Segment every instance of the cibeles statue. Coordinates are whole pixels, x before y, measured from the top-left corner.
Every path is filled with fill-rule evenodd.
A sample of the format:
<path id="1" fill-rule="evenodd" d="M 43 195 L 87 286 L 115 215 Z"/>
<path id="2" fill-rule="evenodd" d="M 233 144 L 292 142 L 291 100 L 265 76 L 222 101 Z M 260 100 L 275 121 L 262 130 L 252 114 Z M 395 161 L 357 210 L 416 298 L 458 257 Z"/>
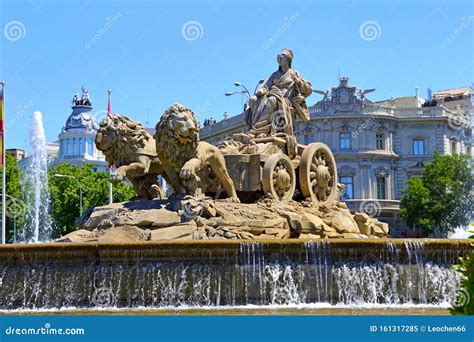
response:
<path id="1" fill-rule="evenodd" d="M 277 135 L 282 133 L 286 135 L 289 156 L 293 158 L 296 154 L 296 139 L 293 129 L 293 117 L 296 116 L 304 121 L 308 121 L 310 117 L 308 108 L 305 99 L 312 94 L 312 88 L 310 83 L 303 78 L 299 72 L 292 68 L 293 52 L 289 49 L 284 49 L 277 55 L 278 70 L 273 73 L 249 100 L 245 109 L 245 120 L 249 128 L 248 134 L 256 137 Z"/>
<path id="2" fill-rule="evenodd" d="M 113 181 L 119 181 L 126 177 L 131 180 L 143 200 L 159 198 L 157 178 L 161 174 L 174 194 L 169 198 L 161 201 L 152 200 L 110 205 L 98 208 L 84 215 L 80 226 L 85 229 L 68 241 L 108 241 L 107 229 L 115 230 L 120 238 L 126 229 L 126 239 L 137 241 L 252 239 L 297 239 L 386 237 L 390 231 L 388 225 L 361 213 L 352 214 L 347 205 L 338 201 L 340 189 L 335 158 L 329 147 L 323 142 L 314 142 L 307 145 L 297 143 L 293 129 L 295 117 L 306 122 L 310 118 L 305 99 L 312 93 L 311 84 L 292 68 L 293 54 L 288 48 L 278 54 L 279 67 L 246 104 L 246 121 L 250 128 L 247 132 L 237 133 L 221 142 L 219 148 L 199 139 L 199 125 L 192 110 L 176 102 L 166 109 L 157 124 L 154 138 L 140 124 L 124 116 L 110 115 L 102 122 L 96 138 L 96 147 L 105 154 L 107 161 L 115 163 L 119 167 Z M 208 119 L 207 124 L 212 125 L 214 120 Z"/>
<path id="3" fill-rule="evenodd" d="M 193 112 L 183 105 L 176 103 L 169 107 L 164 113 L 156 126 L 156 132 L 154 137 L 156 141 L 156 150 L 159 158 L 164 167 L 168 183 L 172 188 L 175 194 L 198 196 L 204 195 L 208 186 L 209 179 L 215 177 L 222 185 L 227 194 L 227 200 L 234 202 L 239 202 L 233 182 L 228 173 L 224 157 L 218 148 L 208 143 L 199 140 L 199 125 Z"/>
<path id="4" fill-rule="evenodd" d="M 100 122 L 100 126 L 95 139 L 95 144 L 98 150 L 102 151 L 106 159 L 109 164 L 114 164 L 117 168 L 116 172 L 111 175 L 111 182 L 116 183 L 122 181 L 126 177 L 130 180 L 134 187 L 137 194 L 140 199 L 160 199 L 164 198 L 164 193 L 158 181 L 157 176 L 164 174 L 164 168 L 157 156 L 154 139 L 145 129 L 140 123 L 132 120 L 124 115 L 110 113 Z"/>

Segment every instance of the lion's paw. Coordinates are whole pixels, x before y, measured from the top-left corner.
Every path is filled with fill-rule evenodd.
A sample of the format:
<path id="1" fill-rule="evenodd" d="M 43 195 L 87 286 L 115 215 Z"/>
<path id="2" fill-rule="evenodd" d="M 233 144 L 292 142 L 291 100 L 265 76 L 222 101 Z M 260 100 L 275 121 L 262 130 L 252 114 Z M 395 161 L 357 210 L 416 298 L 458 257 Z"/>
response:
<path id="1" fill-rule="evenodd" d="M 196 175 L 193 169 L 191 168 L 189 168 L 183 167 L 180 172 L 180 175 L 179 175 L 181 179 L 186 180 L 191 179 L 196 177 Z"/>
<path id="2" fill-rule="evenodd" d="M 240 203 L 240 199 L 236 196 L 233 196 L 233 197 L 226 198 L 225 201 L 233 203 Z"/>

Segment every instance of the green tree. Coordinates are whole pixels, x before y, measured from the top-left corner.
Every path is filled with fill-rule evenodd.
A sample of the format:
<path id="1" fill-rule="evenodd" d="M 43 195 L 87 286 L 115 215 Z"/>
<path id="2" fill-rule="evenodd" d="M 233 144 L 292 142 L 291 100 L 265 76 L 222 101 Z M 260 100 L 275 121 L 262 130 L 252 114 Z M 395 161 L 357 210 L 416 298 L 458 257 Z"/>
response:
<path id="1" fill-rule="evenodd" d="M 460 263 L 453 265 L 455 271 L 461 274 L 460 285 L 456 295 L 456 300 L 451 309 L 450 307 L 450 312 L 454 315 L 474 315 L 474 252 L 470 252 L 466 257 L 460 257 Z M 467 231 L 474 234 L 473 224 L 471 224 L 471 228 Z M 468 238 L 473 239 L 474 235 L 472 235 Z M 474 243 L 470 245 L 474 248 Z"/>
<path id="2" fill-rule="evenodd" d="M 13 241 L 14 229 L 16 223 L 17 234 L 21 229 L 25 213 L 25 204 L 23 201 L 23 194 L 21 186 L 21 180 L 23 176 L 23 171 L 19 169 L 17 159 L 9 153 L 6 153 L 5 158 L 6 182 L 6 195 L 7 193 L 6 204 L 7 208 L 6 213 L 6 224 L 7 232 L 6 237 L 7 241 Z M 0 180 L 4 169 L 0 168 Z"/>
<path id="3" fill-rule="evenodd" d="M 435 233 L 439 235 L 446 236 L 449 231 L 455 227 L 468 225 L 473 204 L 472 191 L 473 179 L 471 169 L 471 162 L 468 156 L 462 155 L 439 155 L 436 151 L 432 162 L 426 165 L 422 178 L 411 178 L 408 182 L 401 201 L 401 217 L 407 221 L 407 225 L 412 228 L 420 228 L 427 234 Z"/>
<path id="4" fill-rule="evenodd" d="M 75 177 L 81 184 L 83 191 L 83 211 L 89 208 L 108 204 L 109 199 L 108 194 L 108 173 L 104 171 L 95 171 L 92 165 L 85 165 L 81 167 L 74 167 L 67 163 L 63 163 L 54 167 L 49 170 L 49 186 L 51 195 L 52 209 L 52 215 L 55 225 L 54 237 L 58 237 L 68 233 L 77 229 L 76 222 L 79 217 L 80 207 L 80 194 L 77 182 L 72 178 L 55 177 L 54 174 L 61 174 Z M 114 202 L 128 201 L 134 197 L 135 193 L 132 186 L 124 182 L 113 186 L 113 196 Z"/>

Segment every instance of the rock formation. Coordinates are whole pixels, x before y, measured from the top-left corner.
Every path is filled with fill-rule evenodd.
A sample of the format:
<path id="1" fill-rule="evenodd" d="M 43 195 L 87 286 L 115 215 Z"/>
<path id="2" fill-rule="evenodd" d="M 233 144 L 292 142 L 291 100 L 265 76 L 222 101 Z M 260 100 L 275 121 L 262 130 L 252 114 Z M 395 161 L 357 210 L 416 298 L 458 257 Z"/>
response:
<path id="1" fill-rule="evenodd" d="M 265 198 L 255 203 L 231 203 L 227 201 L 207 198 L 198 199 L 190 197 L 180 200 L 145 200 L 114 204 L 95 208 L 85 214 L 78 230 L 61 238 L 57 242 L 106 242 L 186 240 L 271 239 L 368 238 L 377 238 L 388 237 L 388 225 L 363 213 L 351 214 L 344 203 L 339 202 L 333 207 L 318 206 L 309 201 L 299 202 L 277 203 L 273 200 Z"/>

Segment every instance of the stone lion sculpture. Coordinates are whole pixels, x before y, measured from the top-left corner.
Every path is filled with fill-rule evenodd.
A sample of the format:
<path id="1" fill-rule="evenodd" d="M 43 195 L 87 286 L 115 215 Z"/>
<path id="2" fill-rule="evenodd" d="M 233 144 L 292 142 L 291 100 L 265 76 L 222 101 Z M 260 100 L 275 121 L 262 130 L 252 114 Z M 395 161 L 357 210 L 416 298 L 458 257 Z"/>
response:
<path id="1" fill-rule="evenodd" d="M 164 113 L 156 126 L 156 132 L 154 137 L 156 141 L 156 149 L 159 159 L 164 165 L 167 178 L 175 193 L 198 196 L 206 192 L 207 182 L 215 176 L 221 183 L 227 194 L 227 200 L 234 202 L 239 202 L 234 185 L 227 171 L 224 157 L 218 148 L 206 142 L 199 141 L 199 125 L 193 112 L 183 105 L 176 103 L 169 107 Z"/>
<path id="2" fill-rule="evenodd" d="M 160 199 L 164 198 L 164 194 L 156 176 L 164 174 L 164 169 L 157 155 L 155 148 L 155 141 L 142 125 L 132 120 L 126 116 L 118 114 L 109 114 L 101 122 L 95 140 L 95 144 L 98 150 L 102 151 L 110 165 L 115 164 L 117 168 L 116 172 L 111 175 L 111 182 L 116 183 L 121 181 L 126 177 L 131 181 L 140 199 Z"/>

